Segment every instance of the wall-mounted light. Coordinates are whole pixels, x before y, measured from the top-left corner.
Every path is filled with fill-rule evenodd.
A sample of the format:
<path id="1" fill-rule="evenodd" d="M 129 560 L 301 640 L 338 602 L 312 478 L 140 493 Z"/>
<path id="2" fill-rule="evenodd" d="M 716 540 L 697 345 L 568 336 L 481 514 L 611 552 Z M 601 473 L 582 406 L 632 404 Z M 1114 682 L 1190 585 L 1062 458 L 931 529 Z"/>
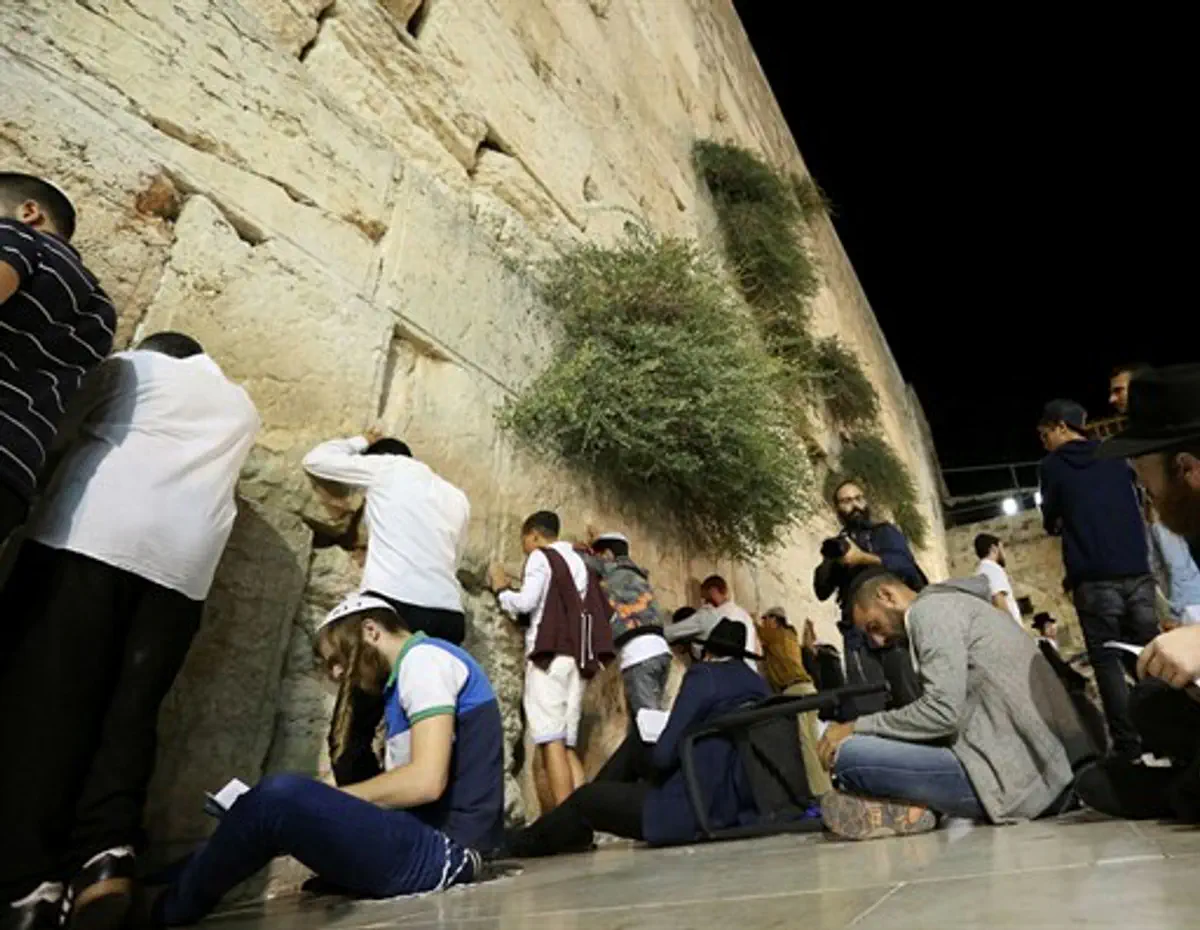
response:
<path id="1" fill-rule="evenodd" d="M 1040 507 L 1043 502 L 1043 496 L 1039 489 L 1034 494 L 1034 499 L 1035 505 Z"/>
<path id="2" fill-rule="evenodd" d="M 1003 499 L 1002 503 L 1002 513 L 1007 516 L 1012 516 L 1018 514 L 1019 506 L 1017 500 L 1014 498 L 1011 497 Z"/>

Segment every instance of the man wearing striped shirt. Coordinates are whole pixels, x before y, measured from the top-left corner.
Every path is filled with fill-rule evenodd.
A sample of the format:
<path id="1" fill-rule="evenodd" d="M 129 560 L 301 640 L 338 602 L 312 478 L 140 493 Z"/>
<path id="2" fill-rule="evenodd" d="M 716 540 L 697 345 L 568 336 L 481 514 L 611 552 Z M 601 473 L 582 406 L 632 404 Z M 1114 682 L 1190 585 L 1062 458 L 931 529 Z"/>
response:
<path id="1" fill-rule="evenodd" d="M 108 355 L 113 343 L 115 309 L 70 242 L 75 226 L 75 211 L 69 199 L 52 184 L 30 175 L 0 171 L 0 545 L 24 520 L 62 416 L 85 375 Z"/>

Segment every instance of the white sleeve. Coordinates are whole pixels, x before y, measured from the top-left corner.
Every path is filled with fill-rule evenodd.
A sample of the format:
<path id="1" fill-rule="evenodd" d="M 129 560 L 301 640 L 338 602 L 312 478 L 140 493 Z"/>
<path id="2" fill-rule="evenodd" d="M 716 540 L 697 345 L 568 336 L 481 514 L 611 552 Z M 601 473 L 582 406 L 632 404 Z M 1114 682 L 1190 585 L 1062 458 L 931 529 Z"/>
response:
<path id="1" fill-rule="evenodd" d="M 302 463 L 305 470 L 315 477 L 357 487 L 368 487 L 373 483 L 387 458 L 363 455 L 369 444 L 363 436 L 351 438 L 331 440 L 320 444 L 307 454 Z"/>
<path id="2" fill-rule="evenodd" d="M 459 694 L 470 674 L 464 662 L 443 648 L 427 643 L 418 643 L 401 664 L 396 689 L 399 701 L 412 726 L 423 719 L 439 715 L 455 713 Z"/>
<path id="3" fill-rule="evenodd" d="M 982 574 L 988 581 L 990 594 L 993 596 L 998 593 L 1007 593 L 1007 589 L 1004 583 L 1002 571 L 998 565 L 988 561 L 981 561 L 979 567 L 979 574 Z"/>
<path id="4" fill-rule="evenodd" d="M 530 554 L 526 561 L 523 576 L 522 585 L 519 591 L 503 591 L 499 596 L 499 602 L 502 609 L 514 617 L 520 614 L 533 612 L 545 596 L 551 577 L 551 572 L 549 562 L 544 553 L 539 550 Z"/>

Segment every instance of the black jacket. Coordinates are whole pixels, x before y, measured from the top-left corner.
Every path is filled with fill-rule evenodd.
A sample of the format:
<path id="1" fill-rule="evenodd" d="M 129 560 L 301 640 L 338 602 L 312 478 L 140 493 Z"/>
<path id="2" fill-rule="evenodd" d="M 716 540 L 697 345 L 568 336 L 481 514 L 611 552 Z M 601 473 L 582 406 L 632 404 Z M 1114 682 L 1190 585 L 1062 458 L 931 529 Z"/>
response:
<path id="1" fill-rule="evenodd" d="M 1040 467 L 1043 521 L 1046 533 L 1063 537 L 1063 554 L 1068 586 L 1073 587 L 1081 581 L 1110 580 L 1149 574 L 1146 533 L 1134 483 L 1134 472 L 1124 460 L 1095 458 L 1096 441 L 1077 440 L 1065 444 L 1042 460 Z"/>
<path id="2" fill-rule="evenodd" d="M 917 592 L 928 584 L 926 577 L 917 564 L 907 541 L 898 527 L 889 523 L 878 523 L 864 528 L 844 531 L 863 551 L 879 555 L 884 568 L 898 576 Z M 818 600 L 825 601 L 836 592 L 842 615 L 839 625 L 844 637 L 848 634 L 858 642 L 848 611 L 846 596 L 850 583 L 864 567 L 848 567 L 837 561 L 826 559 L 814 570 L 813 588 Z M 847 649 L 852 644 L 847 640 Z"/>

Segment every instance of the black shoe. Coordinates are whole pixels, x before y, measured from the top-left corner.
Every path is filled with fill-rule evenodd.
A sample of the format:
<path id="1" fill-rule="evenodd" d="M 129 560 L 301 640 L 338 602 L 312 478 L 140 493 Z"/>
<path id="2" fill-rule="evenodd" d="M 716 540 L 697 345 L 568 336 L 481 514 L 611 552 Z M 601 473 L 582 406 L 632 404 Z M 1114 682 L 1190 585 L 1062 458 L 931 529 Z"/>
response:
<path id="1" fill-rule="evenodd" d="M 62 902 L 58 900 L 49 900 L 39 898 L 28 904 L 18 906 L 0 905 L 3 909 L 0 913 L 0 930 L 57 930 L 60 925 Z"/>
<path id="2" fill-rule="evenodd" d="M 107 852 L 90 861 L 69 884 L 64 904 L 65 925 L 72 930 L 118 930 L 126 923 L 134 898 L 136 861 L 132 853 L 123 854 Z"/>
<path id="3" fill-rule="evenodd" d="M 1080 800 L 1087 806 L 1104 814 L 1125 819 L 1170 819 L 1175 816 L 1171 804 L 1171 789 L 1179 774 L 1178 769 L 1156 768 L 1111 758 L 1087 767 L 1079 775 L 1075 783 L 1075 790 Z"/>

